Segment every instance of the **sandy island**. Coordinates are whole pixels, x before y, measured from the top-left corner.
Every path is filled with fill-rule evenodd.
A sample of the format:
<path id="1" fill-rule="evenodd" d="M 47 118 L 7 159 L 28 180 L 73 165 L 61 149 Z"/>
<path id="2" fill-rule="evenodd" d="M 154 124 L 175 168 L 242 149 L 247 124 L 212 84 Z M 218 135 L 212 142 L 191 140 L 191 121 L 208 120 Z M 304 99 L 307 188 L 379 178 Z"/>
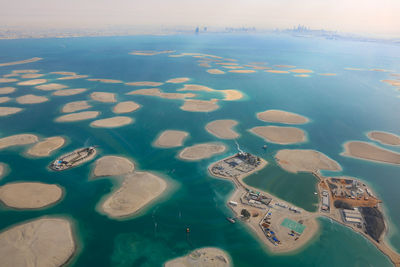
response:
<path id="1" fill-rule="evenodd" d="M 23 64 L 35 62 L 44 59 L 39 57 L 34 57 L 34 58 L 18 61 L 9 62 L 5 63 L 0 63 L 0 67 L 7 66 Z"/>
<path id="2" fill-rule="evenodd" d="M 369 139 L 373 140 L 385 145 L 398 146 L 400 145 L 400 136 L 397 135 L 392 133 L 386 132 L 376 131 L 372 131 L 367 134 L 367 135 Z"/>
<path id="3" fill-rule="evenodd" d="M 0 107 L 0 117 L 5 116 L 11 115 L 19 112 L 23 110 L 22 108 L 12 107 Z"/>
<path id="4" fill-rule="evenodd" d="M 383 80 L 381 81 L 395 87 L 400 87 L 400 80 L 393 80 L 387 79 L 389 80 Z"/>
<path id="5" fill-rule="evenodd" d="M 65 141 L 66 140 L 62 137 L 57 136 L 55 137 L 50 137 L 38 143 L 37 143 L 29 149 L 26 153 L 29 155 L 37 157 L 44 157 L 48 156 L 54 151 L 60 148 L 64 145 Z"/>
<path id="6" fill-rule="evenodd" d="M 0 179 L 4 176 L 8 167 L 9 166 L 4 163 L 0 162 Z"/>
<path id="7" fill-rule="evenodd" d="M 132 55 L 149 56 L 151 56 L 163 54 L 173 53 L 176 51 L 172 50 L 166 50 L 162 51 L 133 51 L 128 54 Z"/>
<path id="8" fill-rule="evenodd" d="M 89 76 L 87 75 L 72 75 L 74 76 L 70 76 L 60 77 L 56 79 L 58 80 L 68 80 L 81 79 L 86 78 Z"/>
<path id="9" fill-rule="evenodd" d="M 302 78 L 310 77 L 310 75 L 304 74 L 300 74 L 298 75 L 294 75 L 294 77 L 304 77 Z"/>
<path id="10" fill-rule="evenodd" d="M 221 70 L 217 69 L 208 69 L 207 72 L 211 74 L 225 74 L 225 72 Z"/>
<path id="11" fill-rule="evenodd" d="M 44 207 L 52 204 L 56 202 L 61 199 L 62 195 L 62 190 L 58 185 L 47 184 L 35 182 L 23 182 L 19 183 L 9 183 L 5 185 L 0 187 L 0 199 L 5 205 L 13 208 L 24 209 L 35 209 Z"/>
<path id="12" fill-rule="evenodd" d="M 31 94 L 26 95 L 22 96 L 16 98 L 16 101 L 20 104 L 33 104 L 42 103 L 48 101 L 49 99 L 43 96 L 39 96 Z"/>
<path id="13" fill-rule="evenodd" d="M 400 153 L 396 153 L 396 152 L 379 147 L 371 143 L 364 142 L 358 141 L 351 141 L 344 144 L 344 151 L 342 154 L 343 156 L 352 157 L 359 159 L 372 161 L 376 162 L 383 163 L 395 164 L 400 165 Z"/>
<path id="14" fill-rule="evenodd" d="M 93 100 L 106 103 L 112 103 L 116 102 L 116 98 L 114 93 L 100 92 L 93 92 L 90 96 Z"/>
<path id="15" fill-rule="evenodd" d="M 219 108 L 219 105 L 217 104 L 218 100 L 217 99 L 207 100 L 199 100 L 189 99 L 184 101 L 184 104 L 179 108 L 182 110 L 192 112 L 209 112 L 214 111 Z"/>
<path id="16" fill-rule="evenodd" d="M 284 150 L 279 150 L 275 156 L 275 158 L 280 167 L 286 170 L 286 171 L 295 173 L 300 172 L 316 172 L 320 170 L 341 171 L 342 169 L 340 165 L 335 161 L 331 159 L 322 153 L 314 150 L 296 149 L 282 149 Z"/>
<path id="17" fill-rule="evenodd" d="M 180 78 L 175 78 L 167 80 L 166 83 L 173 83 L 175 84 L 188 82 L 191 79 L 186 77 L 182 77 Z"/>
<path id="18" fill-rule="evenodd" d="M 224 139 L 234 139 L 240 136 L 239 135 L 235 130 L 232 129 L 239 123 L 237 121 L 233 120 L 216 120 L 207 124 L 205 128 L 211 134 L 219 138 Z"/>
<path id="19" fill-rule="evenodd" d="M 185 256 L 174 259 L 166 262 L 164 266 L 167 267 L 212 267 L 210 266 L 217 267 L 227 267 L 232 266 L 230 258 L 228 254 L 224 251 L 218 248 L 206 247 L 207 248 L 202 248 L 194 250 L 189 254 Z"/>
<path id="20" fill-rule="evenodd" d="M 206 86 L 194 84 L 185 84 L 183 88 L 178 89 L 177 91 L 202 91 L 211 92 L 216 90 L 211 88 L 210 88 Z"/>
<path id="21" fill-rule="evenodd" d="M 78 75 L 74 72 L 64 71 L 56 71 L 54 72 L 50 72 L 50 74 L 55 74 L 60 75 L 71 76 Z"/>
<path id="22" fill-rule="evenodd" d="M 88 90 L 85 88 L 77 88 L 75 89 L 70 89 L 60 90 L 53 92 L 53 95 L 58 96 L 67 96 L 79 94 L 84 92 Z"/>
<path id="23" fill-rule="evenodd" d="M 168 99 L 180 99 L 191 98 L 196 96 L 196 94 L 188 93 L 166 93 L 157 88 L 150 88 L 148 89 L 140 89 L 132 91 L 128 93 L 125 94 L 130 95 L 139 95 L 154 96 L 163 98 Z"/>
<path id="24" fill-rule="evenodd" d="M 96 120 L 90 123 L 90 126 L 94 127 L 107 128 L 113 128 L 120 127 L 133 123 L 134 121 L 132 118 L 124 116 L 117 116 L 113 117 L 104 119 Z"/>
<path id="25" fill-rule="evenodd" d="M 96 177 L 108 176 L 112 176 L 123 175 L 131 173 L 134 171 L 135 166 L 133 162 L 126 158 L 118 156 L 104 156 L 95 161 L 95 167 L 93 171 L 93 175 Z"/>
<path id="26" fill-rule="evenodd" d="M 266 70 L 265 72 L 271 73 L 282 74 L 288 74 L 289 72 L 290 71 L 278 70 Z"/>
<path id="27" fill-rule="evenodd" d="M 334 73 L 320 73 L 317 75 L 326 76 L 335 76 L 338 74 Z"/>
<path id="28" fill-rule="evenodd" d="M 75 244 L 73 236 L 71 224 L 68 220 L 59 218 L 41 218 L 15 226 L 13 226 L 0 233 L 0 253 L 1 261 L 3 266 L 16 266 L 20 267 L 37 266 L 62 266 L 71 258 L 75 250 Z"/>
<path id="29" fill-rule="evenodd" d="M 87 79 L 89 81 L 93 81 L 105 83 L 123 83 L 123 81 L 119 80 L 109 79 L 93 78 Z"/>
<path id="30" fill-rule="evenodd" d="M 73 113 L 61 116 L 56 119 L 57 122 L 69 122 L 85 120 L 96 118 L 100 113 L 101 112 L 95 111 L 85 111 L 83 112 Z"/>
<path id="31" fill-rule="evenodd" d="M 62 84 L 52 83 L 48 83 L 50 84 L 46 84 L 35 86 L 36 89 L 42 90 L 46 91 L 59 90 L 67 88 L 68 87 Z"/>
<path id="32" fill-rule="evenodd" d="M 102 203 L 101 208 L 102 211 L 111 217 L 118 218 L 129 216 L 134 214 L 161 195 L 167 189 L 167 183 L 161 178 L 149 172 L 136 172 L 126 176 L 120 188 L 115 191 Z"/>
<path id="33" fill-rule="evenodd" d="M 204 159 L 209 158 L 215 155 L 220 154 L 226 151 L 226 147 L 224 144 L 220 143 L 201 143 L 203 144 L 198 144 L 188 147 L 187 147 L 180 151 L 178 156 L 179 158 L 184 160 L 195 161 Z"/>
<path id="34" fill-rule="evenodd" d="M 113 112 L 117 114 L 128 113 L 132 112 L 140 108 L 141 106 L 138 104 L 132 101 L 124 101 L 126 102 L 121 102 L 114 106 L 113 108 Z"/>
<path id="35" fill-rule="evenodd" d="M 312 70 L 304 69 L 290 69 L 289 71 L 293 73 L 302 73 L 304 74 L 309 73 L 313 73 L 313 72 Z"/>
<path id="36" fill-rule="evenodd" d="M 230 69 L 241 69 L 244 67 L 240 66 L 222 66 L 223 68 Z"/>
<path id="37" fill-rule="evenodd" d="M 254 73 L 257 71 L 253 70 L 249 70 L 241 69 L 239 71 L 239 69 L 237 70 L 229 70 L 229 72 L 234 73 Z"/>
<path id="38" fill-rule="evenodd" d="M 141 81 L 137 82 L 131 82 L 125 83 L 126 85 L 135 86 L 146 86 L 155 87 L 163 85 L 163 83 L 161 82 L 156 82 L 144 81 Z"/>
<path id="39" fill-rule="evenodd" d="M 294 68 L 297 66 L 291 65 L 274 65 L 274 67 L 279 68 Z"/>
<path id="40" fill-rule="evenodd" d="M 30 74 L 37 73 L 40 71 L 37 69 L 20 69 L 18 70 L 14 70 L 11 72 L 18 75 L 21 74 Z"/>
<path id="41" fill-rule="evenodd" d="M 0 97 L 0 103 L 4 103 L 8 102 L 13 98 L 7 97 Z"/>
<path id="42" fill-rule="evenodd" d="M 309 119 L 305 117 L 298 114 L 285 111 L 281 110 L 265 110 L 267 111 L 257 113 L 257 118 L 262 121 L 269 122 L 288 124 L 304 124 L 310 121 L 309 120 Z"/>
<path id="43" fill-rule="evenodd" d="M 243 98 L 243 94 L 240 91 L 232 89 L 228 89 L 224 90 L 214 90 L 217 92 L 221 92 L 225 94 L 225 96 L 224 100 L 229 101 L 233 101 L 238 100 Z"/>
<path id="44" fill-rule="evenodd" d="M 31 144 L 38 142 L 38 138 L 36 135 L 30 134 L 16 134 L 18 135 L 14 135 L 6 137 L 0 138 L 0 149 L 2 149 L 14 146 L 19 146 Z"/>
<path id="45" fill-rule="evenodd" d="M 32 73 L 29 73 L 21 75 L 21 78 L 26 79 L 34 79 L 39 78 L 43 76 L 44 76 L 44 74 Z"/>
<path id="46" fill-rule="evenodd" d="M 14 87 L 4 87 L 0 88 L 0 95 L 5 94 L 9 94 L 15 92 L 16 88 Z"/>
<path id="47" fill-rule="evenodd" d="M 11 78 L 0 78 L 0 83 L 6 83 L 17 82 L 18 80 L 19 79 Z"/>
<path id="48" fill-rule="evenodd" d="M 47 82 L 47 80 L 45 79 L 34 79 L 32 80 L 23 81 L 16 84 L 19 84 L 17 85 L 25 86 L 29 86 L 42 84 Z"/>
<path id="49" fill-rule="evenodd" d="M 67 113 L 74 112 L 91 108 L 92 106 L 86 101 L 75 101 L 66 104 L 62 107 L 62 111 L 63 113 Z"/>
<path id="50" fill-rule="evenodd" d="M 185 140 L 189 135 L 189 133 L 184 131 L 172 130 L 164 130 L 158 137 L 154 142 L 154 146 L 158 147 L 167 148 L 177 147 L 182 146 Z"/>
<path id="51" fill-rule="evenodd" d="M 298 128 L 292 127 L 269 126 L 260 126 L 250 129 L 250 133 L 251 132 L 267 141 L 267 142 L 279 144 L 283 145 L 292 144 L 298 143 L 306 141 L 306 135 L 304 131 Z"/>

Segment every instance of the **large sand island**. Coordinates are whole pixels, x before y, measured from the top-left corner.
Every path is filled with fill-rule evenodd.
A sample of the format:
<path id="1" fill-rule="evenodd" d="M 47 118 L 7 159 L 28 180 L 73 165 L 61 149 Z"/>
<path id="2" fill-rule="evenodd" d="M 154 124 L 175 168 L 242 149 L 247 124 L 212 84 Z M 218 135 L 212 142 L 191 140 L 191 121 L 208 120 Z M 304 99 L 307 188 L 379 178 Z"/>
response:
<path id="1" fill-rule="evenodd" d="M 38 138 L 36 135 L 30 134 L 16 134 L 18 135 L 14 135 L 6 137 L 0 138 L 0 149 L 2 149 L 14 146 L 19 146 L 31 144 L 38 142 Z"/>
<path id="2" fill-rule="evenodd" d="M 158 137 L 154 142 L 154 146 L 158 147 L 167 148 L 178 147 L 183 145 L 184 140 L 188 137 L 189 133 L 184 131 L 172 130 L 164 130 Z"/>
<path id="3" fill-rule="evenodd" d="M 16 89 L 15 87 L 4 87 L 0 88 L 0 95 L 13 93 Z"/>
<path id="4" fill-rule="evenodd" d="M 101 112 L 95 111 L 85 111 L 83 112 L 73 113 L 60 116 L 61 117 L 56 118 L 56 122 L 69 122 L 85 120 L 96 118 L 100 113 Z"/>
<path id="5" fill-rule="evenodd" d="M 54 151 L 60 148 L 64 145 L 65 141 L 64 137 L 56 136 L 54 137 L 50 137 L 38 143 L 37 143 L 29 149 L 26 153 L 29 155 L 37 157 L 44 157 L 48 156 Z"/>
<path id="6" fill-rule="evenodd" d="M 179 108 L 185 111 L 194 112 L 209 112 L 214 111 L 219 108 L 219 105 L 217 104 L 218 100 L 217 99 L 207 100 L 202 100 L 189 99 L 185 100 L 183 105 Z"/>
<path id="7" fill-rule="evenodd" d="M 94 127 L 98 127 L 103 128 L 101 127 L 109 128 L 113 128 L 120 127 L 133 123 L 134 121 L 132 118 L 124 116 L 117 116 L 113 117 L 104 119 L 96 120 L 90 123 L 90 126 Z"/>
<path id="8" fill-rule="evenodd" d="M 93 92 L 90 96 L 93 100 L 106 103 L 111 103 L 116 102 L 116 98 L 114 93 L 102 92 Z"/>
<path id="9" fill-rule="evenodd" d="M 136 213 L 141 209 L 160 196 L 167 188 L 167 183 L 161 178 L 149 172 L 136 172 L 126 176 L 121 187 L 112 193 L 101 205 L 101 210 L 109 216 L 115 218 L 127 217 Z"/>
<path id="10" fill-rule="evenodd" d="M 372 131 L 367 134 L 367 135 L 369 139 L 373 140 L 385 145 L 398 146 L 400 145 L 400 136 L 397 135 L 392 133 L 376 131 Z"/>
<path id="11" fill-rule="evenodd" d="M 58 96 L 69 96 L 79 94 L 84 92 L 88 90 L 85 88 L 77 88 L 75 89 L 70 89 L 60 90 L 53 92 L 53 95 Z"/>
<path id="12" fill-rule="evenodd" d="M 200 143 L 202 144 L 198 144 L 188 147 L 187 147 L 180 151 L 178 155 L 179 158 L 185 160 L 191 161 L 195 161 L 204 159 L 209 158 L 215 155 L 220 154 L 226 151 L 226 147 L 224 144 L 220 143 Z"/>
<path id="13" fill-rule="evenodd" d="M 128 113 L 132 112 L 140 108 L 141 106 L 135 102 L 131 101 L 124 101 L 126 102 L 121 102 L 114 106 L 113 108 L 113 112 L 117 114 Z"/>
<path id="14" fill-rule="evenodd" d="M 0 187 L 0 199 L 5 205 L 13 208 L 24 209 L 35 209 L 44 207 L 52 204 L 56 202 L 61 199 L 62 195 L 62 190 L 58 185 L 47 184 L 35 182 L 23 182 L 19 183 L 9 183 L 5 185 Z"/>
<path id="15" fill-rule="evenodd" d="M 237 121 L 233 120 L 216 120 L 211 122 L 206 125 L 206 130 L 213 135 L 219 138 L 224 139 L 234 139 L 240 136 L 239 135 L 235 130 L 232 129 L 239 123 Z"/>
<path id="16" fill-rule="evenodd" d="M 135 167 L 133 162 L 126 158 L 117 156 L 104 156 L 95 161 L 95 167 L 93 171 L 93 175 L 97 177 L 102 176 L 112 176 L 123 175 L 128 174 L 133 172 Z"/>
<path id="17" fill-rule="evenodd" d="M 265 110 L 267 111 L 257 113 L 257 118 L 262 121 L 269 122 L 288 124 L 303 124 L 309 122 L 309 119 L 305 117 L 298 114 L 285 111 L 281 110 Z"/>
<path id="18" fill-rule="evenodd" d="M 5 116 L 11 115 L 19 112 L 23 110 L 22 108 L 12 107 L 0 107 L 0 117 Z"/>
<path id="19" fill-rule="evenodd" d="M 76 102 L 72 102 L 65 104 L 62 108 L 62 112 L 65 113 L 69 113 L 78 111 L 88 109 L 92 107 L 87 101 L 74 101 Z"/>
<path id="20" fill-rule="evenodd" d="M 36 104 L 45 102 L 49 100 L 49 99 L 43 96 L 39 96 L 31 94 L 26 95 L 22 96 L 16 98 L 16 101 L 20 104 Z"/>
<path id="21" fill-rule="evenodd" d="M 267 141 L 268 142 L 285 145 L 290 144 L 298 143 L 306 141 L 306 135 L 304 131 L 298 128 L 292 127 L 269 126 L 261 126 L 250 129 L 250 133 L 251 132 Z"/>
<path id="22" fill-rule="evenodd" d="M 344 152 L 341 154 L 348 157 L 352 157 L 360 159 L 383 163 L 395 164 L 400 165 L 400 153 L 396 153 L 396 152 L 379 147 L 371 143 L 358 141 L 351 141 L 344 144 Z"/>
<path id="23" fill-rule="evenodd" d="M 232 266 L 230 258 L 228 254 L 224 251 L 217 248 L 207 247 L 203 248 L 197 249 L 188 254 L 188 255 L 167 261 L 164 266 L 167 267 L 227 267 Z"/>
<path id="24" fill-rule="evenodd" d="M 24 60 L 9 62 L 4 63 L 0 63 L 0 67 L 16 65 L 23 64 L 31 63 L 44 59 L 39 57 L 35 57 L 33 58 Z"/>
<path id="25" fill-rule="evenodd" d="M 60 218 L 42 218 L 11 227 L 0 234 L 0 252 L 1 264 L 4 266 L 16 266 L 20 267 L 41 266 L 47 266 L 56 267 L 64 265 L 72 256 L 75 250 L 75 242 L 73 236 L 71 223 L 68 220 Z"/>

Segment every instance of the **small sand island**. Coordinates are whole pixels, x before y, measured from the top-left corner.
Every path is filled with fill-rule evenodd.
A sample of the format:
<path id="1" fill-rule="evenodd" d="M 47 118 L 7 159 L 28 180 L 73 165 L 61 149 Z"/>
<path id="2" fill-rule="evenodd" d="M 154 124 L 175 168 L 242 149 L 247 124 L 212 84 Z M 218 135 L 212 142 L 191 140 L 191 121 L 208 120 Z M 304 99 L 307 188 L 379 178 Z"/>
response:
<path id="1" fill-rule="evenodd" d="M 60 116 L 61 117 L 56 118 L 55 122 L 71 122 L 85 120 L 96 118 L 100 113 L 101 112 L 95 111 L 85 111 L 83 112 L 73 113 Z"/>
<path id="2" fill-rule="evenodd" d="M 0 149 L 2 149 L 14 146 L 21 146 L 31 144 L 38 142 L 38 138 L 36 135 L 30 134 L 16 134 L 18 135 L 14 135 L 6 137 L 0 138 Z"/>
<path id="3" fill-rule="evenodd" d="M 132 174 L 126 175 L 124 180 L 120 188 L 113 192 L 111 194 L 101 205 L 101 211 L 113 218 L 121 218 L 133 215 L 138 212 L 143 208 L 156 199 L 167 189 L 167 183 L 161 178 L 149 172 L 136 172 Z"/>
<path id="4" fill-rule="evenodd" d="M 218 103 L 217 105 L 218 100 L 217 99 L 207 100 L 202 100 L 189 99 L 185 100 L 183 105 L 179 108 L 185 111 L 194 112 L 209 112 L 217 110 L 219 107 Z"/>
<path id="5" fill-rule="evenodd" d="M 126 85 L 133 86 L 142 86 L 157 87 L 163 85 L 163 83 L 161 82 L 142 81 L 138 81 L 140 82 L 131 82 L 125 83 Z"/>
<path id="6" fill-rule="evenodd" d="M 400 136 L 397 135 L 392 133 L 376 131 L 372 131 L 367 134 L 367 135 L 369 139 L 373 140 L 385 145 L 398 146 L 400 145 Z"/>
<path id="7" fill-rule="evenodd" d="M 31 94 L 26 95 L 22 96 L 16 98 L 17 103 L 22 104 L 36 104 L 45 102 L 49 100 L 49 99 L 43 96 L 39 96 Z"/>
<path id="8" fill-rule="evenodd" d="M 224 100 L 229 101 L 235 101 L 243 98 L 243 94 L 240 91 L 232 89 L 228 89 L 226 90 L 215 90 L 215 91 L 224 93 L 225 95 L 225 96 Z"/>
<path id="9" fill-rule="evenodd" d="M 70 76 L 66 76 L 57 78 L 57 80 L 68 80 L 81 79 L 89 77 L 88 75 L 74 75 Z"/>
<path id="10" fill-rule="evenodd" d="M 62 84 L 54 83 L 50 83 L 48 84 L 44 84 L 36 86 L 34 87 L 37 89 L 45 91 L 59 90 L 67 88 L 68 87 Z"/>
<path id="11" fill-rule="evenodd" d="M 0 117 L 5 116 L 11 115 L 19 112 L 23 110 L 22 108 L 12 107 L 0 107 Z"/>
<path id="12" fill-rule="evenodd" d="M 128 174 L 133 172 L 135 167 L 133 162 L 126 158 L 117 156 L 104 156 L 97 160 L 96 159 L 95 167 L 93 171 L 93 175 L 96 177 L 107 176 L 112 176 L 123 175 Z"/>
<path id="13" fill-rule="evenodd" d="M 114 106 L 112 110 L 113 112 L 117 114 L 128 113 L 132 112 L 140 108 L 141 106 L 135 102 L 131 101 L 124 101 L 126 102 L 121 102 Z"/>
<path id="14" fill-rule="evenodd" d="M 344 156 L 356 158 L 364 160 L 372 161 L 382 163 L 386 163 L 400 165 L 400 153 L 399 153 L 379 147 L 371 143 L 358 141 L 351 141 L 344 144 L 344 152 L 341 154 Z"/>
<path id="15" fill-rule="evenodd" d="M 23 60 L 10 62 L 4 63 L 0 63 L 0 67 L 16 65 L 23 64 L 31 63 L 44 59 L 39 57 L 34 57 L 34 58 Z"/>
<path id="16" fill-rule="evenodd" d="M 290 69 L 289 71 L 293 73 L 305 74 L 309 73 L 313 73 L 313 72 L 312 70 L 304 69 Z"/>
<path id="17" fill-rule="evenodd" d="M 67 76 L 72 76 L 77 75 L 77 73 L 68 71 L 53 71 L 55 72 L 50 72 L 50 74 L 62 75 Z"/>
<path id="18" fill-rule="evenodd" d="M 0 162 L 0 179 L 4 176 L 8 167 L 5 163 Z"/>
<path id="19" fill-rule="evenodd" d="M 281 110 L 265 110 L 267 111 L 257 113 L 257 118 L 262 121 L 269 122 L 288 124 L 304 124 L 310 121 L 309 120 L 309 119 L 305 117 L 298 114 L 293 113 Z"/>
<path id="20" fill-rule="evenodd" d="M 4 103 L 8 102 L 13 98 L 7 97 L 0 97 L 0 103 Z"/>
<path id="21" fill-rule="evenodd" d="M 90 126 L 94 127 L 107 128 L 113 128 L 120 127 L 133 123 L 134 121 L 132 118 L 124 116 L 117 116 L 113 117 L 104 119 L 96 120 L 90 123 Z"/>
<path id="22" fill-rule="evenodd" d="M 26 86 L 30 86 L 42 84 L 46 83 L 48 81 L 45 79 L 34 79 L 32 80 L 23 81 L 16 84 L 19 84 L 17 85 Z"/>
<path id="23" fill-rule="evenodd" d="M 39 78 L 43 76 L 44 76 L 44 74 L 34 73 L 29 73 L 21 75 L 21 78 L 24 79 L 34 79 Z"/>
<path id="24" fill-rule="evenodd" d="M 191 79 L 186 77 L 182 77 L 180 78 L 175 78 L 167 80 L 166 83 L 172 83 L 176 84 L 188 82 Z"/>
<path id="25" fill-rule="evenodd" d="M 87 79 L 89 81 L 93 81 L 105 83 L 123 83 L 123 81 L 119 80 L 109 79 L 93 78 Z"/>
<path id="26" fill-rule="evenodd" d="M 292 144 L 303 142 L 307 141 L 306 135 L 304 131 L 298 128 L 292 127 L 269 126 L 260 126 L 250 129 L 250 133 L 251 132 L 267 141 L 267 142 L 279 144 L 283 145 Z"/>
<path id="27" fill-rule="evenodd" d="M 216 120 L 211 122 L 206 125 L 206 130 L 211 134 L 219 138 L 224 139 L 234 139 L 240 136 L 239 135 L 235 130 L 232 129 L 239 123 L 237 121 L 233 120 Z"/>
<path id="28" fill-rule="evenodd" d="M 165 50 L 163 51 L 133 51 L 128 54 L 132 55 L 147 56 L 152 56 L 156 55 L 165 54 L 173 53 L 176 51 L 170 50 Z"/>
<path id="29" fill-rule="evenodd" d="M 62 190 L 58 185 L 47 184 L 35 182 L 23 182 L 19 183 L 9 183 L 5 185 L 0 187 L 0 201 L 4 203 L 6 206 L 19 209 L 36 209 L 45 207 L 50 205 L 56 202 L 61 199 L 62 195 Z"/>
<path id="30" fill-rule="evenodd" d="M 229 70 L 230 73 L 242 73 L 244 74 L 249 73 L 253 73 L 257 72 L 255 70 L 245 69 L 240 69 L 236 70 Z"/>
<path id="31" fill-rule="evenodd" d="M 90 96 L 93 100 L 106 103 L 112 103 L 116 102 L 116 98 L 114 93 L 102 92 L 93 92 Z"/>
<path id="32" fill-rule="evenodd" d="M 60 218 L 42 218 L 11 227 L 0 234 L 0 253 L 1 261 L 3 266 L 16 266 L 20 267 L 39 266 L 63 266 L 72 256 L 76 249 L 71 224 L 68 220 Z"/>
<path id="33" fill-rule="evenodd" d="M 16 88 L 14 87 L 4 87 L 0 88 L 0 95 L 7 94 L 9 94 L 15 92 Z"/>
<path id="34" fill-rule="evenodd" d="M 95 157 L 97 152 L 95 147 L 91 146 L 92 147 L 86 147 L 77 149 L 69 153 L 63 155 L 58 158 L 52 162 L 50 163 L 49 168 L 54 171 L 63 171 L 80 165 L 86 162 L 91 160 Z"/>
<path id="35" fill-rule="evenodd" d="M 224 144 L 220 143 L 200 143 L 202 144 L 198 144 L 188 147 L 185 148 L 179 152 L 178 157 L 181 159 L 191 161 L 196 161 L 212 157 L 213 156 L 225 152 L 227 148 Z"/>
<path id="36" fill-rule="evenodd" d="M 272 70 L 265 70 L 265 72 L 279 74 L 288 74 L 289 72 L 290 71 L 280 70 L 274 70 L 270 69 Z"/>
<path id="37" fill-rule="evenodd" d="M 74 101 L 76 102 L 72 102 L 65 104 L 62 108 L 62 112 L 65 113 L 69 113 L 78 111 L 88 109 L 92 107 L 87 101 Z"/>
<path id="38" fill-rule="evenodd" d="M 207 71 L 208 73 L 217 75 L 221 74 L 225 74 L 225 72 L 221 70 L 217 69 L 208 69 Z"/>
<path id="39" fill-rule="evenodd" d="M 164 148 L 169 148 L 182 146 L 185 140 L 189 135 L 189 133 L 184 131 L 172 130 L 164 130 L 158 137 L 154 142 L 154 146 Z"/>
<path id="40" fill-rule="evenodd" d="M 194 250 L 189 254 L 183 257 L 181 257 L 168 261 L 163 265 L 166 267 L 212 267 L 210 266 L 217 267 L 227 267 L 232 266 L 230 258 L 228 254 L 224 251 L 218 248 L 206 247 L 207 248 L 202 248 Z"/>
<path id="41" fill-rule="evenodd" d="M 18 80 L 19 79 L 11 78 L 0 78 L 0 83 L 8 83 L 17 82 Z"/>
<path id="42" fill-rule="evenodd" d="M 60 90 L 53 92 L 53 95 L 58 96 L 69 96 L 79 94 L 84 92 L 88 90 L 85 88 L 77 88 L 75 89 L 70 89 Z"/>
<path id="43" fill-rule="evenodd" d="M 182 99 L 194 97 L 197 95 L 190 93 L 166 93 L 157 88 L 149 88 L 147 89 L 140 89 L 129 92 L 127 95 L 137 95 L 154 96 L 163 98 L 168 99 Z"/>
<path id="44" fill-rule="evenodd" d="M 213 89 L 206 86 L 194 84 L 185 84 L 183 88 L 178 89 L 177 91 L 196 91 L 215 92 L 219 92 L 224 94 L 225 96 L 224 100 L 231 101 L 242 99 L 243 95 L 240 91 L 232 89 L 220 90 Z"/>
<path id="45" fill-rule="evenodd" d="M 26 153 L 31 156 L 40 157 L 45 157 L 50 155 L 51 153 L 60 148 L 64 145 L 65 141 L 66 140 L 62 137 L 57 136 L 55 137 L 49 137 L 42 141 L 37 143 L 29 149 Z"/>

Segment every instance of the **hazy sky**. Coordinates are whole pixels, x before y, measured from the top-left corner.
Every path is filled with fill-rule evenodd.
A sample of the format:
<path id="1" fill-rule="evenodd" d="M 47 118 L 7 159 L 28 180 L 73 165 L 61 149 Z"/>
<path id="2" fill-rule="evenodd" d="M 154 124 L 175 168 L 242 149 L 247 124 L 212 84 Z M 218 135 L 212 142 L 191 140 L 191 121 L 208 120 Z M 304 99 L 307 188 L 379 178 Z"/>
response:
<path id="1" fill-rule="evenodd" d="M 133 0 L 0 0 L 0 25 L 19 26 L 80 27 L 89 27 L 111 25 L 126 25 L 166 27 L 181 26 L 234 26 L 254 26 L 258 28 L 286 28 L 301 24 L 314 28 L 322 28 L 347 32 L 379 34 L 400 36 L 400 0 L 255 0 L 145 0 L 141 1 Z"/>

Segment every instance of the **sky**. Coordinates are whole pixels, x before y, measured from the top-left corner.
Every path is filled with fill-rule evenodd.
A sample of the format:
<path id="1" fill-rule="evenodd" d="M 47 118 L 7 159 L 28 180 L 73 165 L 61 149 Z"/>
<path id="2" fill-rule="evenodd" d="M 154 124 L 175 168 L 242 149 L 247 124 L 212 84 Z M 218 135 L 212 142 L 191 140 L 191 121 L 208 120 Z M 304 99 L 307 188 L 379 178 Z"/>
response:
<path id="1" fill-rule="evenodd" d="M 255 27 L 259 29 L 284 29 L 300 24 L 316 29 L 336 30 L 342 32 L 347 32 L 380 35 L 388 35 L 400 37 L 400 0 L 254 0 L 145 0 L 141 1 L 133 0 L 0 0 L 0 26 L 40 27 L 59 28 L 86 28 L 125 25 L 143 27 L 170 27 L 190 26 L 227 27 Z"/>

